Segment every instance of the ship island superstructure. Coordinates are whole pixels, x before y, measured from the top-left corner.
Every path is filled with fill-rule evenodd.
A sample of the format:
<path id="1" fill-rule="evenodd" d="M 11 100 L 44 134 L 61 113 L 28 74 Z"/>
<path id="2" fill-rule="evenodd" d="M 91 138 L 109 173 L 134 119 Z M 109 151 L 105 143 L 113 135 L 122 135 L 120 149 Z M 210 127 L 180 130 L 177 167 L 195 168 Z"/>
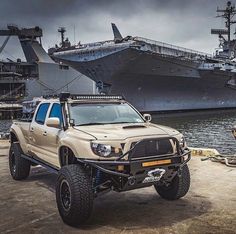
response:
<path id="1" fill-rule="evenodd" d="M 228 2 L 226 8 L 222 10 L 218 9 L 219 16 L 226 19 L 226 29 L 212 29 L 212 34 L 218 34 L 220 41 L 220 47 L 215 56 L 173 45 L 140 37 L 122 36 L 115 24 L 112 24 L 114 39 L 100 42 L 84 44 L 79 44 L 71 46 L 68 40 L 64 40 L 65 29 L 61 33 L 63 34 L 61 46 L 57 46 L 48 50 L 54 60 L 62 62 L 72 67 L 96 82 L 99 92 L 103 93 L 122 94 L 134 105 L 141 111 L 168 111 L 198 109 L 232 108 L 236 108 L 236 64 L 234 60 L 234 55 L 236 50 L 235 41 L 230 38 L 231 33 L 230 29 L 234 23 L 233 18 L 236 12 L 235 7 L 231 2 Z M 226 33 L 228 36 L 227 40 L 223 37 Z"/>

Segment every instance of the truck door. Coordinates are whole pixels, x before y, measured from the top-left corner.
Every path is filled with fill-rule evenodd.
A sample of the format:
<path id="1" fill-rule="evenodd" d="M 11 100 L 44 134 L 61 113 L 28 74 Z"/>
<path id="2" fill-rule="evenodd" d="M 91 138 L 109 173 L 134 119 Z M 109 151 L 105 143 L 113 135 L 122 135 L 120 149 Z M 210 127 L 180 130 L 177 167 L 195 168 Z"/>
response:
<path id="1" fill-rule="evenodd" d="M 52 117 L 56 117 L 59 118 L 61 127 L 59 128 L 50 127 L 46 126 L 45 127 L 43 142 L 43 146 L 46 150 L 49 157 L 47 159 L 49 163 L 53 165 L 58 167 L 60 166 L 58 153 L 59 147 L 59 135 L 62 134 L 63 134 L 63 120 L 61 106 L 59 103 L 53 103 L 49 112 L 48 118 Z"/>
<path id="2" fill-rule="evenodd" d="M 30 131 L 29 135 L 30 143 L 30 152 L 31 156 L 36 157 L 42 160 L 47 161 L 47 153 L 45 149 L 44 148 L 45 140 L 44 142 L 45 134 L 45 122 L 48 111 L 50 104 L 51 103 L 44 103 L 40 104 L 34 117 L 30 126 L 29 132 Z"/>

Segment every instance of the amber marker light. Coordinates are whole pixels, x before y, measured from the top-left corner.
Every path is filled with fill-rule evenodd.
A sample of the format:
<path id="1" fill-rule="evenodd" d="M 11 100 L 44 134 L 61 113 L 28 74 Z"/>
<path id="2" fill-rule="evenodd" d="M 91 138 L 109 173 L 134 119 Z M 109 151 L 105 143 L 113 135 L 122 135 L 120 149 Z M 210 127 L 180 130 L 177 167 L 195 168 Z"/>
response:
<path id="1" fill-rule="evenodd" d="M 167 160 L 160 160 L 156 161 L 146 162 L 142 163 L 142 166 L 145 167 L 154 166 L 159 165 L 170 164 L 171 162 L 171 160 L 169 159 L 165 159 Z"/>

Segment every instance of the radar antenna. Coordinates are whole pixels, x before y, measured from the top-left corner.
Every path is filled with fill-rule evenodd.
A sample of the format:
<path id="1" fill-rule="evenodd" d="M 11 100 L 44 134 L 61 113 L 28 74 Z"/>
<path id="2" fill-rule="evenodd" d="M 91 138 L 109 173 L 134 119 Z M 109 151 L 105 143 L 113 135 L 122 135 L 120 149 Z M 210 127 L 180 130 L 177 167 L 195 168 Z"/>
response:
<path id="1" fill-rule="evenodd" d="M 58 30 L 58 31 L 61 35 L 61 46 L 64 47 L 65 43 L 65 37 L 64 36 L 66 31 L 65 27 L 60 27 Z"/>
<path id="2" fill-rule="evenodd" d="M 224 41 L 227 42 L 229 52 L 229 56 L 231 51 L 230 51 L 231 33 L 231 25 L 236 23 L 236 21 L 232 20 L 236 13 L 235 5 L 230 2 L 232 1 L 228 1 L 225 9 L 219 9 L 219 7 L 217 7 L 217 11 L 216 12 L 218 13 L 216 17 L 220 17 L 225 19 L 225 25 L 226 29 L 211 29 L 211 34 L 218 34 L 219 36 L 220 41 Z M 227 35 L 227 41 L 223 36 L 223 35 Z"/>

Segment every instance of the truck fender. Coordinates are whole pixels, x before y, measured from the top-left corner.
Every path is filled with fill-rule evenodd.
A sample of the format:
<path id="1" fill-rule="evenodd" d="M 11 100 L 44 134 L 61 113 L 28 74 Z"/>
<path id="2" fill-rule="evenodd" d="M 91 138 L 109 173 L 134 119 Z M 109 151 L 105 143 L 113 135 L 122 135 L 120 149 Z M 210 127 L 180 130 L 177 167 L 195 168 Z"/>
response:
<path id="1" fill-rule="evenodd" d="M 12 134 L 14 134 L 16 136 L 17 140 L 18 141 L 23 152 L 24 153 L 26 154 L 27 152 L 27 144 L 23 134 L 21 130 L 18 126 L 15 125 L 11 127 L 10 131 L 10 135 L 11 139 L 10 138 L 11 143 L 14 142 L 12 138 Z"/>
<path id="2" fill-rule="evenodd" d="M 72 151 L 75 156 L 76 156 L 76 151 L 73 146 L 73 144 L 71 144 L 63 142 L 65 144 L 60 144 L 58 150 L 58 156 L 60 156 L 60 151 L 62 147 L 66 147 L 70 149 Z"/>

